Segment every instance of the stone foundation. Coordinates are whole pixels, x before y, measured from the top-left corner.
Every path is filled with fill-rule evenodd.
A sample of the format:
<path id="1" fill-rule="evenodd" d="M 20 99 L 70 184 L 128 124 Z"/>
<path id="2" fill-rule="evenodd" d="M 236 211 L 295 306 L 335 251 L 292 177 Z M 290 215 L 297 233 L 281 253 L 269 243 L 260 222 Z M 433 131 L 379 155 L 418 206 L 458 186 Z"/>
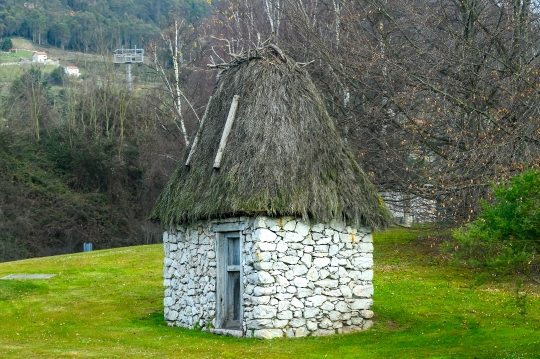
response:
<path id="1" fill-rule="evenodd" d="M 370 328 L 373 314 L 371 310 L 373 289 L 372 280 L 373 276 L 372 237 L 369 228 L 355 229 L 337 221 L 326 224 L 309 224 L 294 218 L 243 217 L 234 219 L 208 221 L 164 233 L 165 265 L 164 270 L 165 300 L 165 319 L 169 324 L 187 328 L 211 328 L 215 326 L 218 270 L 218 229 L 225 224 L 237 225 L 241 229 L 242 253 L 243 308 L 242 334 L 248 337 L 268 338 L 281 337 L 301 337 L 309 335 L 327 335 L 339 333 L 348 333 Z"/>

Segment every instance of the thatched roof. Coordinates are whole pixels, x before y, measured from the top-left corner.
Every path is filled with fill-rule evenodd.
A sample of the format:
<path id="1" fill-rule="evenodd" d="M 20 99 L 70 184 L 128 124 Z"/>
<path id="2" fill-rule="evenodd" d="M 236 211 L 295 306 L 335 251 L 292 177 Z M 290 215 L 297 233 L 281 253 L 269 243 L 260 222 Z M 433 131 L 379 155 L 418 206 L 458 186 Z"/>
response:
<path id="1" fill-rule="evenodd" d="M 219 81 L 209 103 L 198 143 L 194 149 L 188 166 L 184 164 L 189 154 L 178 167 L 155 205 L 151 218 L 169 227 L 202 219 L 220 218 L 243 215 L 295 216 L 319 222 L 328 222 L 335 218 L 356 226 L 385 227 L 389 222 L 389 215 L 376 191 L 339 135 L 314 84 L 303 67 L 282 53 L 277 47 L 271 45 L 240 56 L 230 63 L 222 66 Z M 219 168 L 214 168 L 214 163 L 234 95 L 239 95 L 238 107 Z"/>

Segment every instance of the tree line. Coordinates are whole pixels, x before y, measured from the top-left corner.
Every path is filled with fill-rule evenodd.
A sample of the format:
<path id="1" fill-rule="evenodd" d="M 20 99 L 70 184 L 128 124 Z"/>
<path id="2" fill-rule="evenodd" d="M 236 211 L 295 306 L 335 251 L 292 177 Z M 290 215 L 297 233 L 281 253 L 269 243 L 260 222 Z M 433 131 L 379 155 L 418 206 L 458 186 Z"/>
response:
<path id="1" fill-rule="evenodd" d="M 181 13 L 191 21 L 204 17 L 211 7 L 208 0 L 143 0 L 137 1 L 115 0 L 35 0 L 30 2 L 21 0 L 5 0 L 0 5 L 0 37 L 7 37 L 18 36 L 27 38 L 40 45 L 47 44 L 67 49 L 88 52 L 102 52 L 123 46 L 130 48 L 141 46 L 159 34 L 160 24 L 164 23 L 172 12 Z"/>

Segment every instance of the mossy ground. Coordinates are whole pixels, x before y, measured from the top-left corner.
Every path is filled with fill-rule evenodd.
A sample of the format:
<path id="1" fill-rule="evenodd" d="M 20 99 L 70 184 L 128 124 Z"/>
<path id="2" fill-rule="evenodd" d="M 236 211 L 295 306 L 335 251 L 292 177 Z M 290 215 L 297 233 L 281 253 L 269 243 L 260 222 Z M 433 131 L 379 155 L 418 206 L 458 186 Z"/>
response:
<path id="1" fill-rule="evenodd" d="M 163 320 L 162 311 L 163 288 L 162 283 L 163 252 L 161 245 L 140 246 L 4 263 L 0 264 L 0 277 L 15 273 L 55 273 L 55 277 L 45 280 L 0 281 L 0 357 L 9 358 L 274 358 L 537 358 L 540 351 L 540 289 L 530 283 L 517 286 L 512 278 L 488 278 L 471 270 L 447 265 L 445 259 L 437 252 L 437 236 L 435 232 L 392 229 L 375 235 L 375 327 L 365 332 L 349 335 L 263 341 L 216 336 L 199 331 L 167 327 Z"/>

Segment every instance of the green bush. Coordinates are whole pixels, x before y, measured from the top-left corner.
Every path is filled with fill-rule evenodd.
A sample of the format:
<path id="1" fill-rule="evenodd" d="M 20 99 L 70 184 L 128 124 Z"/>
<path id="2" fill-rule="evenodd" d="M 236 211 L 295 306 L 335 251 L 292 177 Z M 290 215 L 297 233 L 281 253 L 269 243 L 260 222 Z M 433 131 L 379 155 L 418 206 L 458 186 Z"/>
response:
<path id="1" fill-rule="evenodd" d="M 470 223 L 465 227 L 454 231 L 453 236 L 456 241 L 454 246 L 456 258 L 460 259 L 471 265 L 487 266 L 497 268 L 504 271 L 512 270 L 529 271 L 540 248 L 540 175 L 538 171 L 528 170 L 520 175 L 498 185 L 492 185 L 494 195 L 496 199 L 494 203 L 482 203 L 483 211 L 476 221 Z"/>
<path id="2" fill-rule="evenodd" d="M 13 44 L 11 39 L 9 38 L 5 38 L 1 43 L 1 50 L 6 52 L 13 48 Z"/>

